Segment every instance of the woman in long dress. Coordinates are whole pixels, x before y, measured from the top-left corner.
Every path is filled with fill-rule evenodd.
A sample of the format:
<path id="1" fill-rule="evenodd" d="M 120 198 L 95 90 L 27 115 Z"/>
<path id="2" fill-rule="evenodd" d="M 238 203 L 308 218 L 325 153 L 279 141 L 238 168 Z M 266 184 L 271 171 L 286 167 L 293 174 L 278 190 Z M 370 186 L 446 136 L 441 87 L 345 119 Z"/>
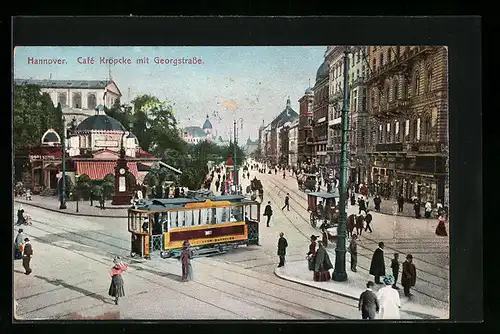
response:
<path id="1" fill-rule="evenodd" d="M 192 252 L 189 247 L 190 247 L 190 243 L 186 240 L 183 244 L 183 250 L 180 255 L 180 260 L 182 267 L 182 282 L 185 282 L 193 279 L 193 274 L 191 262 L 192 256 Z"/>
<path id="2" fill-rule="evenodd" d="M 22 258 L 22 252 L 23 254 L 22 245 L 25 237 L 24 236 L 23 230 L 24 229 L 20 228 L 14 242 L 14 259 L 17 260 Z"/>
<path id="3" fill-rule="evenodd" d="M 114 265 L 110 272 L 111 278 L 111 282 L 110 287 L 108 293 L 111 296 L 115 298 L 114 301 L 117 306 L 119 297 L 123 297 L 125 296 L 123 279 L 121 275 L 128 267 L 120 261 L 120 257 L 117 256 L 113 259 Z"/>
<path id="4" fill-rule="evenodd" d="M 322 241 L 317 242 L 319 246 L 315 256 L 315 265 L 313 279 L 315 281 L 327 281 L 331 279 L 331 276 L 329 270 L 333 268 L 332 264 L 329 258 L 329 256 L 324 246 Z"/>
<path id="5" fill-rule="evenodd" d="M 438 220 L 439 222 L 436 228 L 436 232 L 435 230 L 436 235 L 440 236 L 444 236 L 444 237 L 448 236 L 445 225 L 445 220 L 443 216 L 439 216 Z"/>
<path id="6" fill-rule="evenodd" d="M 377 297 L 379 301 L 380 306 L 380 310 L 379 315 L 380 319 L 400 319 L 400 310 L 401 304 L 399 294 L 400 293 L 391 286 L 395 283 L 394 277 L 391 275 L 386 275 L 383 279 L 385 286 L 377 291 Z"/>

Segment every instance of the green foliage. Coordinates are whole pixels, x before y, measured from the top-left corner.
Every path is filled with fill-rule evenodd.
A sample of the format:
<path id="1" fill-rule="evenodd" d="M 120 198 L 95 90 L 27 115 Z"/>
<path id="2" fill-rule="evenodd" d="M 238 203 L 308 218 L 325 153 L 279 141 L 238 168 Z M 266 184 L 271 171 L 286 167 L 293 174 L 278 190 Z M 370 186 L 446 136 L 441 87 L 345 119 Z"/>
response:
<path id="1" fill-rule="evenodd" d="M 103 193 L 105 197 L 105 198 L 110 199 L 114 193 L 115 185 L 115 178 L 113 174 L 107 174 L 103 179 L 101 184 Z"/>
<path id="2" fill-rule="evenodd" d="M 89 199 L 90 195 L 90 192 L 92 181 L 88 175 L 84 174 L 78 177 L 76 182 L 75 193 L 77 197 L 82 199 L 85 200 Z"/>
<path id="3" fill-rule="evenodd" d="M 66 179 L 65 186 L 65 196 L 66 200 L 72 199 L 71 198 L 71 194 L 74 191 L 75 187 L 69 176 L 70 175 L 65 175 L 65 181 Z M 60 178 L 58 184 L 59 194 L 61 194 L 62 188 L 62 178 Z"/>
<path id="4" fill-rule="evenodd" d="M 52 128 L 59 132 L 61 128 L 61 119 L 62 111 L 60 107 L 56 110 L 49 95 L 45 93 L 41 93 L 40 87 L 33 85 L 15 85 L 13 93 L 13 140 L 14 152 L 19 152 L 24 148 L 31 146 L 38 145 L 43 135 L 47 129 Z"/>

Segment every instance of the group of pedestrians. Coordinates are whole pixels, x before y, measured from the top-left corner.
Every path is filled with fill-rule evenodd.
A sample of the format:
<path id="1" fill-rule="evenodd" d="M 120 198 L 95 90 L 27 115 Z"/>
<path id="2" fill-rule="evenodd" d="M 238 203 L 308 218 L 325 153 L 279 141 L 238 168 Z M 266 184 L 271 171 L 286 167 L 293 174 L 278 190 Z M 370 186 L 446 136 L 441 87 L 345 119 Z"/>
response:
<path id="1" fill-rule="evenodd" d="M 308 254 L 307 252 L 306 257 L 308 264 L 309 271 L 313 271 L 313 280 L 321 282 L 323 281 L 327 281 L 331 279 L 331 275 L 329 271 L 333 266 L 328 253 L 326 250 L 325 245 L 323 241 L 317 241 L 318 236 L 312 235 L 310 238 L 311 244 L 310 242 Z"/>
<path id="2" fill-rule="evenodd" d="M 20 228 L 16 237 L 14 241 L 14 260 L 22 259 L 22 264 L 25 271 L 25 275 L 29 275 L 33 272 L 30 266 L 31 259 L 33 255 L 33 249 L 29 238 L 24 235 L 24 229 Z"/>

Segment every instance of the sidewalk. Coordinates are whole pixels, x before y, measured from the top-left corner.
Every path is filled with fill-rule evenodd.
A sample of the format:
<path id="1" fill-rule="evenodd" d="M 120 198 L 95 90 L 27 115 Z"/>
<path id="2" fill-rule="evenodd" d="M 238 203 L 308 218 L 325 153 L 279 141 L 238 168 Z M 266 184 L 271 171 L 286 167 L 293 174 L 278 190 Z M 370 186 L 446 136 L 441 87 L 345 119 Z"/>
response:
<path id="1" fill-rule="evenodd" d="M 349 270 L 350 266 L 350 262 L 347 255 L 346 260 L 346 266 L 348 273 L 348 280 L 344 282 L 336 282 L 332 280 L 325 282 L 315 282 L 313 279 L 313 272 L 308 270 L 306 260 L 292 262 L 288 262 L 286 266 L 275 269 L 275 275 L 282 279 L 336 294 L 357 300 L 361 294 L 366 288 L 366 282 L 374 278 L 359 271 L 355 273 Z M 418 304 L 411 301 L 406 297 L 401 297 L 401 319 L 411 318 L 424 319 L 449 319 L 449 311 L 444 309 L 433 308 Z M 383 287 L 376 285 L 376 289 Z M 333 268 L 330 272 L 333 273 Z M 400 294 L 403 292 L 400 289 Z"/>
<path id="2" fill-rule="evenodd" d="M 51 211 L 69 215 L 108 218 L 127 218 L 127 209 L 131 206 L 127 205 L 126 206 L 120 205 L 121 206 L 112 205 L 110 200 L 105 202 L 105 211 L 95 205 L 99 205 L 99 201 L 94 201 L 94 206 L 90 206 L 90 201 L 79 201 L 79 212 L 76 212 L 76 202 L 72 201 L 66 202 L 67 209 L 61 211 L 59 208 L 60 203 L 58 197 L 50 197 L 34 195 L 33 194 L 31 202 L 20 197 L 14 197 L 14 202 L 36 207 Z"/>

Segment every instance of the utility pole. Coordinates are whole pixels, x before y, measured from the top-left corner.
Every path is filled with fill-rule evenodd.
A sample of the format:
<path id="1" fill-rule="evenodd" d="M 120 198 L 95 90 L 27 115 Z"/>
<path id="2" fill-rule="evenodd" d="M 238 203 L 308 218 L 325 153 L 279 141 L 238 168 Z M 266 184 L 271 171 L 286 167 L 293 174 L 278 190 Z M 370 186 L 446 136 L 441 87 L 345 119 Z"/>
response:
<path id="1" fill-rule="evenodd" d="M 63 114 L 62 119 L 62 139 L 61 143 L 62 155 L 62 178 L 61 182 L 62 182 L 60 189 L 61 190 L 60 201 L 60 205 L 59 210 L 63 210 L 67 209 L 66 202 L 66 169 L 66 159 L 65 155 L 66 151 L 65 144 L 66 137 L 65 130 L 66 129 L 65 118 Z"/>
<path id="2" fill-rule="evenodd" d="M 335 252 L 336 253 L 335 266 L 332 279 L 339 282 L 347 280 L 346 265 L 346 243 L 347 219 L 346 206 L 347 200 L 346 196 L 348 153 L 348 141 L 349 119 L 348 115 L 349 105 L 349 84 L 348 80 L 349 62 L 348 56 L 349 54 L 349 47 L 345 46 L 344 54 L 343 103 L 341 117 L 342 134 L 341 141 L 341 153 L 340 176 L 339 194 L 340 218 L 337 230 L 337 240 Z"/>

